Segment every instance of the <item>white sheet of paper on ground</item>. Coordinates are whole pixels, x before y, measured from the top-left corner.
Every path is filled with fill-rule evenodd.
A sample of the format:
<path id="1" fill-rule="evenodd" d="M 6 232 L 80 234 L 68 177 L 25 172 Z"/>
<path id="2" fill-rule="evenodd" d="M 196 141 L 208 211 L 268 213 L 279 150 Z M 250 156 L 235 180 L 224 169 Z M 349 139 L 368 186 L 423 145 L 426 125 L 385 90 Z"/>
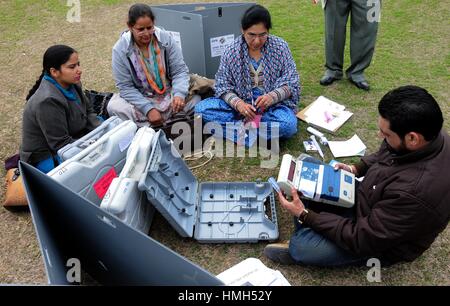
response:
<path id="1" fill-rule="evenodd" d="M 352 138 L 346 141 L 329 141 L 328 144 L 331 151 L 334 157 L 339 158 L 337 157 L 360 156 L 364 156 L 366 147 L 359 137 L 355 134 Z"/>
<path id="2" fill-rule="evenodd" d="M 290 286 L 289 282 L 284 277 L 279 271 L 267 268 L 259 259 L 253 258 L 248 258 L 216 276 L 228 286 Z"/>
<path id="3" fill-rule="evenodd" d="M 345 110 L 345 106 L 337 103 L 323 96 L 319 96 L 311 105 L 305 113 L 306 121 L 311 124 L 325 129 L 331 132 L 335 131 L 347 121 L 347 120 L 354 114 L 350 112 Z"/>

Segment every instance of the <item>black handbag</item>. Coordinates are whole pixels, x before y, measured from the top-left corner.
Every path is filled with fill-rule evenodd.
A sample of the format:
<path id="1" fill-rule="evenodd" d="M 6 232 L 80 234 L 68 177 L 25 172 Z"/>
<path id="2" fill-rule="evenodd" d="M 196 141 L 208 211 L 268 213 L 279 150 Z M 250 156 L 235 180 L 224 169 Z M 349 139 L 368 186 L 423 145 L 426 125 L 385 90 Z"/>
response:
<path id="1" fill-rule="evenodd" d="M 107 92 L 99 92 L 92 90 L 84 90 L 84 93 L 91 103 L 94 109 L 95 113 L 99 116 L 100 116 L 105 120 L 109 118 L 109 115 L 107 111 L 107 106 L 110 100 L 113 95 L 113 93 Z"/>

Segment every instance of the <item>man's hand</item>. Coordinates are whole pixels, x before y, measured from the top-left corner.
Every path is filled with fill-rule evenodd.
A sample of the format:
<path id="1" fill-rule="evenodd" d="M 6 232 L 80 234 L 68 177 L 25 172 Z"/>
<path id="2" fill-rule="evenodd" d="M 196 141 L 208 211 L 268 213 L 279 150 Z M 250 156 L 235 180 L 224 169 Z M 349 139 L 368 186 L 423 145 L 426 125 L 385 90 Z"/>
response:
<path id="1" fill-rule="evenodd" d="M 258 97 L 255 102 L 256 103 L 256 107 L 261 109 L 262 113 L 263 112 L 271 106 L 273 102 L 273 98 L 271 95 L 267 94 L 266 94 Z"/>
<path id="2" fill-rule="evenodd" d="M 296 189 L 292 186 L 291 191 L 291 192 L 293 199 L 291 202 L 286 199 L 280 191 L 278 194 L 279 201 L 281 205 L 281 206 L 287 210 L 292 215 L 298 218 L 305 208 L 305 207 L 301 200 L 300 199 Z"/>
<path id="3" fill-rule="evenodd" d="M 246 103 L 242 100 L 241 100 L 237 103 L 236 108 L 239 113 L 245 117 L 247 121 L 250 121 L 254 119 L 256 115 L 256 109 L 251 105 L 247 103 Z"/>
<path id="4" fill-rule="evenodd" d="M 320 0 L 312 0 L 312 2 L 315 6 Z"/>
<path id="5" fill-rule="evenodd" d="M 355 166 L 353 165 L 349 165 L 341 163 L 337 163 L 334 167 L 334 171 L 335 169 L 336 171 L 340 169 L 347 171 L 354 174 L 356 177 L 357 175 L 357 171 Z"/>
<path id="6" fill-rule="evenodd" d="M 183 98 L 176 96 L 172 98 L 172 109 L 174 113 L 178 113 L 180 111 L 184 109 L 185 104 L 185 100 Z"/>
<path id="7" fill-rule="evenodd" d="M 147 118 L 151 125 L 154 126 L 160 125 L 164 122 L 162 122 L 162 117 L 160 113 L 157 109 L 153 108 L 147 114 Z"/>

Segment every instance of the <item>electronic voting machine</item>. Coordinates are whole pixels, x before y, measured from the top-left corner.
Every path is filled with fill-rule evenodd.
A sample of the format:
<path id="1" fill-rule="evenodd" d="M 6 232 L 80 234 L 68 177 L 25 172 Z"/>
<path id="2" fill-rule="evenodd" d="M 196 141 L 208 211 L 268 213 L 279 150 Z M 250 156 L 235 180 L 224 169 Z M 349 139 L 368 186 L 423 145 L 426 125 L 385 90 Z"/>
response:
<path id="1" fill-rule="evenodd" d="M 353 207 L 355 200 L 355 179 L 354 174 L 343 170 L 335 171 L 332 166 L 324 164 L 318 164 L 297 159 L 287 153 L 283 157 L 277 181 L 280 187 L 287 195 L 291 196 L 291 185 L 302 193 L 302 197 L 311 200 L 348 208 Z"/>

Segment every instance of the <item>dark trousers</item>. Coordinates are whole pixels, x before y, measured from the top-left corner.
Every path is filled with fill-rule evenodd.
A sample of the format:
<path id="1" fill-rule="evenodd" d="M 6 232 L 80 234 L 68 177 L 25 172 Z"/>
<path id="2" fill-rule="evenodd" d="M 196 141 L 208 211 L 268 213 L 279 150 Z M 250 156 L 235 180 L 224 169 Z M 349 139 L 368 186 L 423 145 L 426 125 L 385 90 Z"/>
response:
<path id="1" fill-rule="evenodd" d="M 360 81 L 364 80 L 364 70 L 369 66 L 373 56 L 378 28 L 378 20 L 374 21 L 369 15 L 373 16 L 374 6 L 367 6 L 372 2 L 367 0 L 328 0 L 325 9 L 325 34 L 326 74 L 338 78 L 343 77 L 343 68 L 344 54 L 346 35 L 346 28 L 348 17 L 351 16 L 350 31 L 350 53 L 351 65 L 346 71 L 347 77 L 356 81 Z"/>

